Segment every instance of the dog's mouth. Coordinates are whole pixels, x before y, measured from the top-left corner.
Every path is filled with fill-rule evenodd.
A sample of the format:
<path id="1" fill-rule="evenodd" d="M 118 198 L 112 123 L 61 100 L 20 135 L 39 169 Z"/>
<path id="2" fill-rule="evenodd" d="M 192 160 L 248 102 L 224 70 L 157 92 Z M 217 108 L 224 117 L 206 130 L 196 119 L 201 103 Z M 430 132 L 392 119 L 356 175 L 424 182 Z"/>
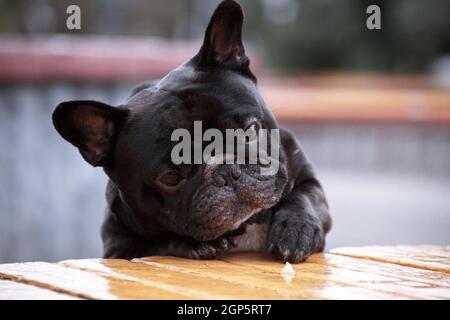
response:
<path id="1" fill-rule="evenodd" d="M 262 223 L 267 222 L 269 222 L 271 218 L 273 213 L 271 209 L 263 209 L 253 214 L 247 219 L 243 221 L 234 229 L 225 234 L 226 235 L 232 236 L 236 236 L 244 233 L 247 226 L 249 225 Z"/>
<path id="2" fill-rule="evenodd" d="M 271 211 L 269 210 L 260 209 L 254 211 L 249 214 L 244 218 L 240 220 L 235 222 L 229 227 L 225 224 L 218 226 L 212 228 L 201 224 L 196 226 L 195 229 L 198 231 L 190 237 L 194 239 L 200 241 L 211 241 L 223 236 L 237 236 L 245 233 L 247 226 L 256 223 L 260 223 L 261 218 L 264 214 L 264 219 L 267 219 L 268 213 L 271 215 Z"/>
<path id="3" fill-rule="evenodd" d="M 254 224 L 258 224 L 262 223 L 269 222 L 271 218 L 273 213 L 272 210 L 268 209 L 269 210 L 261 210 L 254 214 L 244 221 L 240 222 L 238 226 L 232 230 L 227 232 L 221 236 L 228 237 L 232 237 L 230 238 L 236 237 L 242 235 L 246 232 L 247 228 L 247 226 Z"/>
<path id="4" fill-rule="evenodd" d="M 250 166 L 242 166 L 242 174 L 237 184 L 232 186 L 218 187 L 207 181 L 199 189 L 192 199 L 190 211 L 190 220 L 184 230 L 188 236 L 200 241 L 208 241 L 216 239 L 230 232 L 233 232 L 250 223 L 264 211 L 266 211 L 278 202 L 281 196 L 284 184 L 284 180 L 274 176 L 270 177 L 259 176 L 254 174 L 255 169 Z"/>

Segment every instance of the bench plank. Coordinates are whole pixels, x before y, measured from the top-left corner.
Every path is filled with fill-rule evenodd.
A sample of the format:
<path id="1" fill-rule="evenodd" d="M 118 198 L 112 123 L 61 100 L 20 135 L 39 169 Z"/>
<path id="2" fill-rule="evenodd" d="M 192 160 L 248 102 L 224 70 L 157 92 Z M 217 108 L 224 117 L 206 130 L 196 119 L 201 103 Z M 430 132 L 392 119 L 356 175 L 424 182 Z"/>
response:
<path id="1" fill-rule="evenodd" d="M 354 247 L 345 247 L 333 249 L 330 252 L 334 254 L 385 262 L 422 269 L 438 271 L 448 273 L 450 273 L 450 246 L 439 246 L 424 245 L 420 246 L 376 246 Z"/>
<path id="2" fill-rule="evenodd" d="M 317 254 L 310 257 L 306 263 L 293 265 L 296 275 L 302 279 L 306 277 L 325 280 L 331 283 L 335 283 L 358 287 L 371 290 L 376 292 L 385 293 L 396 296 L 399 298 L 428 299 L 441 299 L 450 298 L 450 278 L 447 274 L 431 271 L 404 267 L 386 263 L 350 258 L 329 254 Z M 242 265 L 252 268 L 257 268 L 268 272 L 279 273 L 281 269 L 268 260 L 255 257 L 252 254 L 225 256 L 225 260 L 240 266 Z"/>
<path id="3" fill-rule="evenodd" d="M 306 263 L 296 265 L 297 273 L 296 277 L 290 278 L 282 275 L 281 271 L 284 265 L 274 258 L 265 255 L 249 253 L 238 253 L 229 255 L 219 260 L 195 261 L 173 257 L 150 257 L 134 260 L 163 269 L 181 272 L 190 276 L 195 275 L 208 278 L 208 282 L 212 279 L 218 279 L 241 286 L 250 286 L 255 288 L 269 290 L 282 294 L 283 298 L 300 299 L 356 299 L 364 297 L 368 299 L 405 299 L 413 297 L 396 293 L 371 290 L 351 282 L 337 281 L 328 277 L 328 266 Z M 249 297 L 241 297 L 247 299 Z"/>
<path id="4" fill-rule="evenodd" d="M 66 267 L 59 264 L 40 262 L 32 262 L 30 263 L 24 263 L 6 264 L 0 265 L 0 279 L 5 279 L 17 282 L 34 285 L 42 288 L 64 293 L 88 299 L 186 299 L 186 297 L 179 294 L 155 288 L 150 289 L 146 286 L 123 278 L 106 277 L 93 273 Z"/>
<path id="5" fill-rule="evenodd" d="M 74 296 L 57 292 L 47 289 L 45 289 L 31 285 L 16 282 L 8 280 L 0 280 L 0 300 L 15 300 L 19 299 L 24 300 L 74 300 L 81 299 Z"/>
<path id="6" fill-rule="evenodd" d="M 450 247 L 426 246 L 403 246 L 387 247 L 374 246 L 370 247 L 333 249 L 329 253 L 312 255 L 305 263 L 293 265 L 295 276 L 282 275 L 281 270 L 285 265 L 270 255 L 251 253 L 235 253 L 222 256 L 215 260 L 195 260 L 162 256 L 146 257 L 130 261 L 119 259 L 93 259 L 69 260 L 58 263 L 33 262 L 0 265 L 0 299 L 13 299 L 17 298 L 32 299 L 68 299 L 72 298 L 97 299 L 450 299 Z"/>
<path id="7" fill-rule="evenodd" d="M 157 288 L 183 294 L 187 297 L 198 299 L 231 299 L 235 298 L 256 299 L 281 299 L 289 297 L 270 290 L 266 290 L 252 286 L 236 286 L 235 282 L 231 283 L 219 277 L 213 277 L 206 281 L 204 276 L 191 272 L 187 277 L 185 272 L 180 272 L 180 268 L 162 268 L 158 265 L 140 263 L 139 260 L 130 261 L 117 259 L 86 259 L 82 260 L 71 260 L 60 262 L 65 266 L 73 268 L 78 268 L 85 271 L 101 274 L 110 278 L 125 279 L 147 286 L 149 290 Z M 182 259 L 173 257 L 167 257 L 174 265 L 178 265 L 178 259 L 190 261 L 192 263 L 203 263 L 203 261 Z"/>

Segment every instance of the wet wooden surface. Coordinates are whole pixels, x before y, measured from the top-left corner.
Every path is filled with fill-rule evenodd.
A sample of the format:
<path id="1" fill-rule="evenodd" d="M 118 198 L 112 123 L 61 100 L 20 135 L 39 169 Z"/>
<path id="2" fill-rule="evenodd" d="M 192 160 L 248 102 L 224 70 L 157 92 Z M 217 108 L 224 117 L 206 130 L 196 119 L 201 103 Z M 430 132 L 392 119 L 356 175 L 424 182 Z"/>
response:
<path id="1" fill-rule="evenodd" d="M 390 247 L 374 246 L 372 247 L 351 247 L 334 249 L 327 253 L 313 255 L 305 263 L 294 265 L 295 275 L 282 274 L 283 264 L 272 257 L 260 254 L 248 253 L 239 253 L 224 256 L 216 260 L 192 260 L 173 257 L 145 257 L 131 261 L 116 259 L 94 259 L 68 260 L 57 263 L 34 262 L 0 265 L 0 299 L 450 299 L 450 246 L 398 246 Z"/>

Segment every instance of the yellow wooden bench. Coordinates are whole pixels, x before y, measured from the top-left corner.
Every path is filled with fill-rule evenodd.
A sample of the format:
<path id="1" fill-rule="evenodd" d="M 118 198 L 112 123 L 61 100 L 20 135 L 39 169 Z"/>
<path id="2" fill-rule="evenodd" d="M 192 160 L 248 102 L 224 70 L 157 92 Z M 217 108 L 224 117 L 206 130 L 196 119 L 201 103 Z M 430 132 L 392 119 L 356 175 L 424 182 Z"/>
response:
<path id="1" fill-rule="evenodd" d="M 173 257 L 147 257 L 131 261 L 115 259 L 93 259 L 69 260 L 58 263 L 37 262 L 6 264 L 0 265 L 0 299 L 450 299 L 450 246 L 372 246 L 370 247 L 351 247 L 334 249 L 327 253 L 313 255 L 304 263 L 293 266 L 296 274 L 282 273 L 283 264 L 271 257 L 260 254 L 246 253 L 228 255 L 216 260 L 192 260 Z"/>

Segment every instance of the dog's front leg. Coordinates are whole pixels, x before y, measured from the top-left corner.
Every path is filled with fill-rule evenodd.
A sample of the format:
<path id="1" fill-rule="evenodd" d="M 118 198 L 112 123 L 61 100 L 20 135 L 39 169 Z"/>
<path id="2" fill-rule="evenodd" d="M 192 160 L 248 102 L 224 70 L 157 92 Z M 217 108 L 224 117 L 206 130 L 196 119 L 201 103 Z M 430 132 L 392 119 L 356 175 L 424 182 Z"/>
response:
<path id="1" fill-rule="evenodd" d="M 322 251 L 325 244 L 325 234 L 330 229 L 331 223 L 327 205 L 324 194 L 320 186 L 316 180 L 307 180 L 300 184 L 295 186 L 291 192 L 277 207 L 271 221 L 268 236 L 270 252 L 279 256 L 285 261 L 296 263 L 306 260 L 312 253 Z"/>
<path id="2" fill-rule="evenodd" d="M 288 159 L 288 169 L 292 183 L 289 192 L 280 201 L 274 209 L 268 233 L 268 248 L 270 252 L 279 256 L 285 261 L 296 263 L 306 260 L 312 253 L 322 251 L 325 245 L 325 235 L 331 227 L 331 219 L 325 195 L 321 186 L 316 177 L 312 167 L 308 161 L 294 136 L 286 130 L 282 129 L 282 143 Z"/>

